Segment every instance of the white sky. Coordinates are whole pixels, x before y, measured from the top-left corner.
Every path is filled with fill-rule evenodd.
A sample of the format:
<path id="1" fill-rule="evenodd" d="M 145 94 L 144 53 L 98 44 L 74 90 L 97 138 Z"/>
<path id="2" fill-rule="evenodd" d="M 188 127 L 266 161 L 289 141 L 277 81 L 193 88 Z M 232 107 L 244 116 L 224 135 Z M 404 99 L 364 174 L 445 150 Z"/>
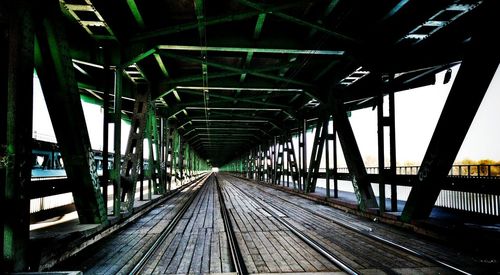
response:
<path id="1" fill-rule="evenodd" d="M 444 86 L 443 82 L 444 72 L 438 74 L 436 84 L 407 91 L 396 93 L 395 97 L 396 115 L 396 128 L 397 160 L 400 165 L 409 160 L 419 165 L 424 155 L 454 79 L 458 70 L 458 66 L 454 67 L 451 81 Z M 477 113 L 457 157 L 456 162 L 466 158 L 475 160 L 484 159 L 500 160 L 500 128 L 497 123 L 500 118 L 500 69 L 497 69 L 495 76 Z M 377 163 L 377 130 L 376 111 L 370 108 L 352 112 L 350 120 L 366 165 L 369 166 Z M 33 130 L 38 139 L 51 141 L 55 141 L 55 137 L 38 79 L 35 74 L 34 83 L 34 109 Z M 102 107 L 82 102 L 92 147 L 95 149 L 102 149 Z M 122 121 L 122 153 L 124 152 L 129 132 L 130 126 Z M 110 124 L 110 151 L 113 151 L 112 137 L 114 125 Z M 339 167 L 345 166 L 339 145 Z M 312 145 L 313 133 L 309 133 L 308 139 L 309 149 Z"/>
<path id="2" fill-rule="evenodd" d="M 445 102 L 459 67 L 455 66 L 453 70 L 452 79 L 444 86 L 443 82 L 444 72 L 437 74 L 436 84 L 407 91 L 395 93 L 396 123 L 396 143 L 397 161 L 402 164 L 406 161 L 415 162 L 418 166 L 422 161 Z M 457 156 L 456 162 L 467 158 L 476 160 L 483 159 L 500 160 L 500 128 L 497 123 L 500 118 L 500 69 L 498 69 L 493 79 Z M 363 109 L 352 113 L 350 120 L 357 139 L 360 150 L 366 163 L 377 160 L 377 130 L 376 109 Z M 473 90 L 470 95 L 473 96 Z"/>
<path id="3" fill-rule="evenodd" d="M 33 136 L 40 140 L 56 142 L 55 134 L 53 130 L 49 114 L 45 102 L 39 81 L 37 75 L 34 76 L 33 111 Z M 102 150 L 103 116 L 103 111 L 101 106 L 82 102 L 82 105 L 86 121 L 92 148 L 98 150 Z M 121 129 L 121 149 L 123 155 L 125 153 L 130 128 L 129 124 L 122 120 Z M 113 142 L 114 128 L 114 124 L 109 124 L 109 149 L 112 153 L 114 150 Z"/>

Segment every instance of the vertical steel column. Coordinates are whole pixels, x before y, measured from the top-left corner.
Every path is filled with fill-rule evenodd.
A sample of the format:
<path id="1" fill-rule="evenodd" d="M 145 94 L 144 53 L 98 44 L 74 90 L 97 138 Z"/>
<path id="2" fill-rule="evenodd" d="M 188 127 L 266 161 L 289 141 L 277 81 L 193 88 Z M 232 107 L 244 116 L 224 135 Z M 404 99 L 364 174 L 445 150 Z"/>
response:
<path id="1" fill-rule="evenodd" d="M 384 97 L 382 91 L 380 91 L 380 94 L 377 99 L 377 126 L 378 148 L 378 163 L 379 185 L 379 211 L 382 213 L 386 211 L 385 196 L 385 163 L 384 128 L 385 124 L 384 122 L 385 118 L 383 113 L 383 109 Z"/>
<path id="2" fill-rule="evenodd" d="M 323 150 L 328 131 L 328 125 L 329 115 L 322 115 L 318 119 L 316 126 L 316 130 L 310 159 L 308 171 L 306 179 L 306 183 L 305 192 L 315 192 L 316 184 L 319 172 L 320 165 L 323 153 Z"/>
<path id="3" fill-rule="evenodd" d="M 126 206 L 128 212 L 133 211 L 137 182 L 140 178 L 142 187 L 143 171 L 143 147 L 146 129 L 147 127 L 147 116 L 149 112 L 149 108 L 148 105 L 150 100 L 149 87 L 146 85 L 137 85 L 133 116 L 124 158 L 124 164 L 121 171 L 121 176 L 124 182 L 122 182 L 122 201 Z"/>
<path id="4" fill-rule="evenodd" d="M 274 142 L 273 149 L 274 147 L 273 162 L 273 166 L 274 168 L 273 173 L 273 177 L 272 184 L 277 184 L 279 181 L 279 175 L 278 168 L 279 170 L 278 164 L 279 158 L 278 153 L 279 155 L 279 141 L 278 137 L 274 137 Z"/>
<path id="5" fill-rule="evenodd" d="M 307 130 L 307 120 L 303 118 L 302 122 L 300 135 L 299 140 L 299 161 L 300 171 L 299 190 L 301 191 L 305 191 L 305 187 L 307 183 L 307 145 L 306 147 L 307 141 L 307 136 L 306 138 Z"/>
<path id="6" fill-rule="evenodd" d="M 336 124 L 334 120 L 333 125 L 333 169 L 334 189 L 334 198 L 338 198 L 338 175 L 337 168 L 338 170 L 337 153 L 337 135 Z"/>
<path id="7" fill-rule="evenodd" d="M 395 118 L 395 106 L 394 93 L 391 89 L 389 92 L 389 120 L 390 142 L 390 174 L 394 177 L 396 174 L 396 167 L 397 163 L 396 154 Z M 397 184 L 393 183 L 391 185 L 391 211 L 398 212 L 397 205 Z M 395 76 L 391 75 L 389 80 L 389 84 Z"/>
<path id="8" fill-rule="evenodd" d="M 112 175 L 111 179 L 113 184 L 113 212 L 114 216 L 120 218 L 121 214 L 121 195 L 122 191 L 121 184 L 121 121 L 122 97 L 123 79 L 122 69 L 118 67 L 115 71 L 114 100 L 113 114 L 114 130 L 114 155 Z"/>
<path id="9" fill-rule="evenodd" d="M 171 191 L 171 185 L 173 177 L 174 172 L 173 161 L 174 155 L 173 144 L 173 140 L 174 130 L 167 120 L 166 121 L 166 141 L 165 145 L 166 149 L 165 163 L 166 169 L 166 178 L 167 190 Z"/>
<path id="10" fill-rule="evenodd" d="M 109 162 L 109 132 L 110 114 L 109 110 L 110 106 L 110 98 L 109 94 L 110 86 L 110 82 L 111 72 L 109 66 L 109 62 L 107 54 L 105 52 L 106 49 L 101 48 L 101 58 L 104 65 L 104 68 L 100 79 L 103 91 L 103 142 L 102 153 L 103 171 L 101 185 L 103 189 L 103 193 L 104 207 L 108 210 L 108 186 L 110 177 L 108 164 Z"/>
<path id="11" fill-rule="evenodd" d="M 383 75 L 381 78 L 381 93 L 378 98 L 377 105 L 378 135 L 378 159 L 379 181 L 379 212 L 386 212 L 386 202 L 385 183 L 387 180 L 388 176 L 395 176 L 396 168 L 395 128 L 394 97 L 394 93 L 389 89 L 393 76 L 391 75 Z M 390 137 L 389 142 L 390 142 L 389 149 L 390 165 L 389 169 L 385 169 L 385 133 L 387 126 L 388 127 Z M 391 182 L 391 211 L 397 211 L 397 200 L 396 187 L 398 186 Z M 389 103 L 389 116 L 384 116 L 384 93 L 388 93 Z"/>
<path id="12" fill-rule="evenodd" d="M 160 174 L 162 186 L 163 190 L 168 191 L 167 186 L 166 170 L 167 166 L 166 167 L 167 157 L 167 122 L 166 118 L 161 117 L 160 120 L 160 149 L 161 147 L 160 154 Z"/>
<path id="13" fill-rule="evenodd" d="M 327 128 L 327 138 L 325 142 L 325 162 L 326 170 L 325 168 L 326 176 L 325 174 L 326 186 L 326 196 L 327 198 L 331 197 L 330 190 L 330 159 L 329 144 L 331 139 L 331 135 L 329 132 L 329 123 L 328 121 Z"/>
<path id="14" fill-rule="evenodd" d="M 1 135 L 6 135 L 1 138 L 6 140 L 5 155 L 0 160 L 0 169 L 5 171 L 5 184 L 1 185 L 2 203 L 2 271 L 26 271 L 28 267 L 29 235 L 29 211 L 30 203 L 27 190 L 31 180 L 32 134 L 33 88 L 33 64 L 34 54 L 33 41 L 34 43 L 32 8 L 28 1 L 11 1 L 7 11 L 8 21 L 8 62 L 0 64 L 7 68 L 7 85 L 2 82 L 3 86 L 7 88 L 6 117 L 5 129 L 1 129 Z M 5 12 L 0 6 L 0 12 Z"/>
<path id="15" fill-rule="evenodd" d="M 179 172 L 179 178 L 178 178 L 180 181 L 182 185 L 183 183 L 184 176 L 183 171 L 184 161 L 183 143 L 182 136 L 180 135 L 178 135 L 179 140 L 178 147 L 178 161 L 177 161 Z"/>
<path id="16" fill-rule="evenodd" d="M 288 174 L 291 174 L 293 183 L 293 189 L 301 188 L 299 188 L 300 182 L 300 172 L 297 159 L 295 153 L 291 136 L 288 132 L 285 136 L 285 142 L 284 146 L 287 153 L 287 158 Z M 287 175 L 287 177 L 287 182 L 289 179 Z M 299 152 L 300 154 L 300 149 Z M 289 183 L 288 186 L 289 188 Z"/>

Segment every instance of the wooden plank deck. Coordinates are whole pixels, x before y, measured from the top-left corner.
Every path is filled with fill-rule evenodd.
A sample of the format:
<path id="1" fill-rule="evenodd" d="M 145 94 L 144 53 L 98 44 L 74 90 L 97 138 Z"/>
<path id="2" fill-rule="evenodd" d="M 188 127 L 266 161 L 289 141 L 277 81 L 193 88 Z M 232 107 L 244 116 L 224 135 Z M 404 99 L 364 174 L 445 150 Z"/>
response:
<path id="1" fill-rule="evenodd" d="M 363 230 L 367 230 L 389 240 L 430 256 L 438 256 L 441 260 L 472 271 L 477 264 L 469 257 L 462 254 L 454 249 L 432 241 L 428 239 L 421 239 L 418 235 L 390 226 L 373 222 L 330 207 L 321 205 L 298 196 L 262 185 L 253 183 L 233 177 L 222 177 L 250 194 L 252 197 L 261 199 L 271 207 L 286 215 L 285 219 L 319 243 L 326 247 L 331 251 L 341 256 L 343 260 L 357 268 L 369 272 L 374 270 L 401 273 L 448 274 L 452 272 L 424 259 L 377 242 L 363 235 L 347 229 L 333 222 L 334 219 L 344 223 L 349 223 Z"/>
<path id="2" fill-rule="evenodd" d="M 160 247 L 156 253 L 154 258 L 146 264 L 144 272 L 148 274 L 187 274 L 216 273 L 227 273 L 234 270 L 229 252 L 224 226 L 220 213 L 220 209 L 216 187 L 214 180 L 209 179 L 195 199 L 173 232 Z"/>
<path id="3" fill-rule="evenodd" d="M 318 253 L 308 246 L 258 205 L 237 189 L 225 179 L 219 180 L 230 216 L 245 263 L 249 273 L 273 273 L 306 272 L 339 271 L 339 269 Z"/>

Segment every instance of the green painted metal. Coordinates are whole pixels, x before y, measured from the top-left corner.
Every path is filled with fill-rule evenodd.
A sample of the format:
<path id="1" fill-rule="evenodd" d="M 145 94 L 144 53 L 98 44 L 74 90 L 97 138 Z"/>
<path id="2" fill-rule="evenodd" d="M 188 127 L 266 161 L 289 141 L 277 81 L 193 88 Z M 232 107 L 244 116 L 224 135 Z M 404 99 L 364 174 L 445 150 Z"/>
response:
<path id="1" fill-rule="evenodd" d="M 499 9 L 500 4 L 495 1 L 496 9 L 487 9 L 479 21 L 473 33 L 471 44 L 464 58 L 442 111 L 418 173 L 418 183 L 413 187 L 403 210 L 401 219 L 407 222 L 417 219 L 425 219 L 430 215 L 442 188 L 443 183 L 449 172 L 492 80 L 499 65 L 498 49 L 500 45 L 499 40 L 494 38 L 489 31 L 482 26 L 498 24 L 498 14 L 494 11 Z M 469 92 L 474 90 L 473 97 Z"/>
<path id="2" fill-rule="evenodd" d="M 81 104 L 68 44 L 66 39 L 63 20 L 59 7 L 49 6 L 42 23 L 37 30 L 37 41 L 36 46 L 38 53 L 35 58 L 35 62 L 45 99 L 60 148 L 69 182 L 71 182 L 75 204 L 81 223 L 107 223 L 107 213 L 100 190 L 100 186 L 86 125 Z"/>
<path id="3" fill-rule="evenodd" d="M 318 19 L 318 21 L 322 21 L 329 16 L 340 1 L 341 0 L 331 0 L 330 2 L 324 11 L 324 12 L 321 18 Z M 309 33 L 309 38 L 310 38 L 318 31 L 315 29 L 311 29 L 311 30 Z"/>
<path id="4" fill-rule="evenodd" d="M 300 6 L 304 6 L 308 2 L 300 1 L 297 1 L 285 4 L 264 9 L 263 11 L 256 11 L 234 14 L 220 16 L 209 18 L 205 18 L 205 26 L 211 26 L 226 23 L 245 20 L 253 17 L 258 15 L 262 13 L 268 13 L 292 8 Z M 130 40 L 132 41 L 139 41 L 158 37 L 177 33 L 187 31 L 198 28 L 198 22 L 194 23 L 189 23 L 177 25 L 142 33 L 137 35 Z"/>
<path id="5" fill-rule="evenodd" d="M 272 15 L 279 17 L 290 22 L 316 30 L 327 34 L 345 42 L 347 42 L 352 45 L 358 44 L 358 42 L 352 38 L 340 33 L 333 31 L 322 26 L 314 23 L 309 22 L 287 14 L 280 12 L 273 12 Z M 260 11 L 263 12 L 266 10 L 260 5 L 247 0 L 236 0 L 242 4 Z"/>
<path id="6" fill-rule="evenodd" d="M 0 62 L 7 71 L 6 83 L 2 81 L 2 86 L 8 90 L 1 92 L 7 94 L 6 109 L 0 110 L 2 118 L 6 117 L 6 121 L 0 122 L 1 142 L 5 140 L 5 144 L 0 144 L 0 176 L 4 177 L 1 181 L 0 201 L 2 210 L 2 237 L 1 241 L 2 255 L 0 269 L 4 272 L 16 272 L 28 270 L 29 264 L 29 229 L 30 201 L 26 195 L 28 192 L 27 188 L 31 180 L 31 149 L 33 92 L 33 67 L 34 53 L 33 16 L 29 1 L 16 1 L 7 12 L 7 25 L 6 30 L 8 51 L 3 57 L 8 57 L 6 61 Z M 0 6 L 0 14 L 5 12 Z"/>
<path id="7" fill-rule="evenodd" d="M 215 47 L 209 46 L 205 47 L 201 46 L 177 45 L 159 45 L 157 48 L 160 50 L 173 50 L 190 51 L 194 51 L 199 52 L 203 50 L 209 51 L 228 52 L 258 53 L 281 54 L 292 54 L 299 55 L 297 54 L 310 55 L 325 55 L 342 56 L 345 52 L 341 50 L 333 50 L 301 49 L 287 49 L 265 48 L 253 48 L 231 47 Z"/>
<path id="8" fill-rule="evenodd" d="M 266 18 L 266 13 L 263 13 L 259 14 L 256 24 L 253 37 L 254 39 L 258 39 L 262 30 L 265 18 Z"/>
<path id="9" fill-rule="evenodd" d="M 139 180 L 139 176 L 142 171 L 143 157 L 143 150 L 145 136 L 147 132 L 150 96 L 149 91 L 149 87 L 146 85 L 138 85 L 134 106 L 134 113 L 132 118 L 132 122 L 129 134 L 127 145 L 123 159 L 123 164 L 121 168 L 121 174 L 122 200 L 122 204 L 127 212 L 131 213 L 133 210 L 135 199 L 137 181 Z"/>
<path id="10" fill-rule="evenodd" d="M 264 102 L 261 100 L 267 96 L 242 97 L 236 98 L 230 96 L 226 96 L 217 94 L 210 94 L 210 98 L 224 99 L 220 102 L 233 102 L 236 100 L 240 102 L 250 103 L 254 106 L 267 106 L 285 109 L 289 109 L 289 106 L 286 105 L 267 102 Z M 177 106 L 182 108 L 183 107 L 199 106 L 200 105 L 204 106 L 205 101 L 193 101 L 183 104 L 178 104 Z M 195 92 L 181 89 L 179 92 L 193 95 L 197 95 L 201 96 L 202 94 Z M 210 100 L 211 107 L 217 101 Z"/>
<path id="11" fill-rule="evenodd" d="M 160 174 L 160 160 L 159 162 L 160 151 L 158 129 L 154 107 L 153 103 L 149 101 L 149 107 L 147 121 L 146 132 L 146 136 L 148 141 L 149 149 L 149 163 L 146 176 L 150 179 L 148 182 L 152 182 L 153 192 L 158 195 L 166 192 L 164 183 Z M 151 192 L 148 193 L 151 194 Z"/>
<path id="12" fill-rule="evenodd" d="M 142 28 L 146 27 L 145 26 L 143 19 L 139 10 L 136 4 L 135 0 L 127 0 L 127 3 L 138 25 Z"/>
<path id="13" fill-rule="evenodd" d="M 283 69 L 282 68 L 290 66 L 289 62 L 288 64 L 280 64 L 271 66 L 267 66 L 259 68 L 249 69 L 244 69 L 244 74 L 246 74 L 248 70 L 249 71 L 263 73 L 261 72 L 266 72 Z M 196 75 L 184 77 L 181 78 L 168 80 L 168 83 L 172 85 L 175 84 L 190 82 L 202 79 L 202 77 L 200 74 L 196 74 Z M 220 72 L 212 73 L 209 75 L 209 79 L 226 78 L 233 76 L 243 74 L 239 71 L 233 71 L 231 72 Z M 235 89 L 239 88 L 240 87 L 235 87 Z M 170 88 L 176 88 L 174 87 L 176 86 L 172 87 Z"/>
<path id="14" fill-rule="evenodd" d="M 155 54 L 156 50 L 156 49 L 153 48 L 141 53 L 130 60 L 126 62 L 121 65 L 121 68 L 124 69 L 130 66 L 131 65 L 135 64 L 148 57 Z"/>
<path id="15" fill-rule="evenodd" d="M 120 218 L 121 214 L 121 194 L 122 194 L 121 175 L 121 118 L 122 100 L 123 74 L 121 70 L 117 69 L 114 74 L 115 75 L 114 96 L 113 117 L 114 127 L 114 151 L 115 151 L 113 163 L 113 168 L 110 174 L 110 178 L 113 184 L 113 213 L 115 217 Z"/>
<path id="16" fill-rule="evenodd" d="M 170 77 L 165 65 L 161 57 L 158 53 L 155 52 L 154 55 L 155 59 L 157 62 L 163 74 L 166 78 L 168 78 Z"/>
<path id="17" fill-rule="evenodd" d="M 328 132 L 329 114 L 322 114 L 318 120 L 315 129 L 316 129 L 312 149 L 307 176 L 305 184 L 305 192 L 315 192 L 320 166 L 321 158 L 322 160 L 323 149 Z"/>
<path id="18" fill-rule="evenodd" d="M 350 123 L 342 100 L 338 98 L 332 98 L 330 104 L 334 121 L 342 149 L 344 153 L 345 159 L 350 172 L 353 176 L 352 184 L 357 198 L 359 207 L 364 211 L 370 208 L 377 208 L 378 205 L 372 188 L 367 176 L 366 169 Z"/>
<path id="19" fill-rule="evenodd" d="M 287 78 L 286 77 L 272 76 L 274 75 L 260 73 L 253 70 L 247 70 L 234 67 L 210 61 L 206 61 L 207 65 L 212 67 L 230 71 L 239 73 L 239 74 L 243 73 L 247 73 L 258 77 L 275 80 L 277 81 L 294 84 L 309 87 L 314 87 L 314 85 L 312 84 Z M 168 57 L 184 61 L 195 63 L 199 63 L 201 64 L 205 62 L 205 60 L 197 58 L 175 54 L 166 51 L 162 51 L 161 54 Z"/>

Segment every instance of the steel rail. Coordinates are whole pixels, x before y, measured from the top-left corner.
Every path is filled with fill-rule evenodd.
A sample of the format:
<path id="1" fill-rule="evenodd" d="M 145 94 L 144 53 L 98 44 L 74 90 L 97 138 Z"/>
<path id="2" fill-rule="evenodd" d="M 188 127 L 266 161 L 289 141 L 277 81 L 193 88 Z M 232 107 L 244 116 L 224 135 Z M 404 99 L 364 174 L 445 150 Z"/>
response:
<path id="1" fill-rule="evenodd" d="M 145 265 L 151 258 L 156 251 L 165 240 L 167 237 L 173 230 L 177 225 L 193 202 L 199 192 L 203 188 L 201 187 L 195 191 L 183 205 L 182 207 L 176 214 L 167 226 L 161 232 L 156 240 L 153 244 L 147 251 L 144 255 L 129 273 L 129 274 L 133 275 L 137 274 L 141 274 L 143 269 Z M 199 179 L 192 185 L 202 182 L 205 184 L 210 176 L 210 175 Z"/>
<path id="2" fill-rule="evenodd" d="M 245 265 L 243 257 L 241 251 L 237 242 L 235 232 L 234 232 L 227 208 L 225 203 L 220 185 L 216 175 L 215 177 L 216 185 L 220 204 L 221 208 L 221 214 L 224 224 L 225 230 L 228 240 L 230 250 L 232 258 L 237 274 L 244 275 L 248 274 L 248 271 Z"/>
<path id="3" fill-rule="evenodd" d="M 256 203 L 278 221 L 308 245 L 330 261 L 338 267 L 343 271 L 349 274 L 353 275 L 360 274 L 360 272 L 350 266 L 338 257 L 333 254 L 326 248 L 299 230 L 294 226 L 287 221 L 280 217 L 266 206 L 245 191 L 233 184 L 232 185 L 238 190 Z"/>
<path id="4" fill-rule="evenodd" d="M 378 241 L 397 249 L 402 250 L 415 256 L 420 257 L 433 263 L 437 264 L 454 271 L 466 275 L 472 275 L 468 272 L 452 265 L 442 261 L 434 257 L 422 253 L 394 242 L 373 234 L 371 228 L 368 230 L 362 230 L 348 223 L 353 223 L 343 219 L 340 221 L 332 218 L 315 212 L 309 209 L 304 208 L 301 206 L 295 203 L 280 197 L 276 195 L 265 191 L 259 188 L 263 192 L 300 208 L 305 211 L 322 218 L 330 221 L 345 228 L 356 232 L 371 239 Z M 274 207 L 283 209 L 272 202 L 265 202 L 273 205 Z M 242 179 L 247 181 L 247 179 Z"/>

